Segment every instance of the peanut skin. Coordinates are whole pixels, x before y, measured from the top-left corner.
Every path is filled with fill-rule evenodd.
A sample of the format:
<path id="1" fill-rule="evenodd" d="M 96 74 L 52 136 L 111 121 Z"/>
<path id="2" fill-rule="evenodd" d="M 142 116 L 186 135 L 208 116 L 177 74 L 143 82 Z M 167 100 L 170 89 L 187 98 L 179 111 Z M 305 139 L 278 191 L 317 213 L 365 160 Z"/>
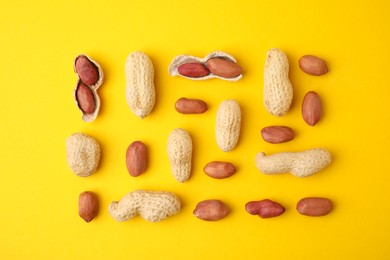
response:
<path id="1" fill-rule="evenodd" d="M 328 214 L 332 211 L 333 207 L 333 204 L 331 200 L 326 198 L 314 197 L 308 197 L 300 200 L 297 204 L 296 208 L 299 213 L 303 215 L 310 216 L 323 216 Z"/>
<path id="2" fill-rule="evenodd" d="M 313 91 L 309 91 L 305 96 L 302 103 L 302 116 L 304 120 L 308 125 L 313 126 L 318 123 L 322 116 L 322 103 L 320 97 L 317 93 Z"/>
<path id="3" fill-rule="evenodd" d="M 126 164 L 128 171 L 131 176 L 136 177 L 140 175 L 144 172 L 146 171 L 148 163 L 148 153 L 146 145 L 144 144 L 140 141 L 136 141 L 132 143 L 131 143 L 128 148 L 126 152 Z"/>
<path id="4" fill-rule="evenodd" d="M 202 100 L 198 99 L 192 99 L 181 97 L 183 98 L 178 99 L 175 104 L 175 110 L 180 113 L 185 114 L 200 114 L 205 112 L 209 109 L 208 108 L 207 104 Z"/>
<path id="5" fill-rule="evenodd" d="M 97 83 L 99 79 L 99 71 L 97 67 L 84 55 L 81 55 L 76 58 L 75 63 L 75 69 L 80 78 L 83 83 L 89 86 L 91 86 Z"/>
<path id="6" fill-rule="evenodd" d="M 250 214 L 255 215 L 259 215 L 259 217 L 264 218 L 269 218 L 276 217 L 284 213 L 285 212 L 285 208 L 280 204 L 274 201 L 267 199 L 263 199 L 265 200 L 256 201 L 252 201 L 248 202 L 245 206 L 246 211 Z"/>
<path id="7" fill-rule="evenodd" d="M 295 132 L 290 127 L 284 126 L 267 126 L 269 127 L 264 127 L 261 131 L 262 138 L 267 142 L 275 144 L 280 143 L 291 141 L 295 136 Z"/>
<path id="8" fill-rule="evenodd" d="M 83 113 L 87 114 L 91 114 L 95 111 L 96 105 L 95 99 L 92 90 L 81 82 L 80 81 L 76 91 L 76 100 L 79 107 L 82 111 Z"/>
<path id="9" fill-rule="evenodd" d="M 316 56 L 312 55 L 303 55 L 299 60 L 299 67 L 306 73 L 315 76 L 320 76 L 326 74 L 328 71 L 328 67 L 326 61 Z"/>
<path id="10" fill-rule="evenodd" d="M 186 63 L 179 66 L 178 69 L 179 74 L 184 75 L 182 76 L 197 78 L 207 76 L 209 73 L 210 75 L 210 70 L 202 63 L 198 63 L 195 62 L 191 63 Z"/>
<path id="11" fill-rule="evenodd" d="M 206 174 L 212 178 L 221 179 L 227 178 L 231 176 L 236 172 L 236 168 L 235 167 L 232 163 L 219 161 L 212 161 L 207 164 L 203 169 Z"/>
<path id="12" fill-rule="evenodd" d="M 89 191 L 85 191 L 79 195 L 78 208 L 78 212 L 80 217 L 84 219 L 86 222 L 90 222 L 91 220 L 97 216 L 99 208 L 98 201 L 98 199 L 95 193 Z"/>
<path id="13" fill-rule="evenodd" d="M 223 58 L 215 57 L 217 58 L 212 58 L 207 61 L 207 66 L 211 73 L 218 76 L 226 78 L 233 78 L 238 77 L 241 73 L 242 75 L 242 68 L 234 62 Z"/>
<path id="14" fill-rule="evenodd" d="M 208 221 L 215 221 L 220 220 L 227 216 L 229 212 L 229 209 L 222 201 L 218 200 L 205 200 L 200 202 L 196 205 L 196 206 L 195 210 L 193 212 L 194 216 L 203 220 Z"/>

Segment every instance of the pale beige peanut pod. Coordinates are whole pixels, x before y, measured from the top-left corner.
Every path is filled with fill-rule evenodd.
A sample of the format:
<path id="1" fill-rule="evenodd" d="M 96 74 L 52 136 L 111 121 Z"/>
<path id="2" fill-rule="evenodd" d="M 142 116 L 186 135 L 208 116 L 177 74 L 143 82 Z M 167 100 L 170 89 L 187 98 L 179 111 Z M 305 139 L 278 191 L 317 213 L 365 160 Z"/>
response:
<path id="1" fill-rule="evenodd" d="M 175 179 L 180 182 L 184 182 L 188 180 L 191 174 L 192 160 L 192 142 L 191 138 L 189 134 L 186 130 L 179 128 L 173 130 L 170 134 L 168 138 L 167 150 L 172 174 Z"/>
<path id="2" fill-rule="evenodd" d="M 235 148 L 238 142 L 240 133 L 241 123 L 241 110 L 239 105 L 236 100 L 224 100 L 219 106 L 217 111 L 216 120 L 216 141 L 219 148 L 226 152 L 230 151 Z"/>
<path id="3" fill-rule="evenodd" d="M 76 133 L 69 136 L 66 140 L 66 156 L 67 162 L 71 170 L 74 174 L 78 176 L 85 177 L 89 176 L 94 173 L 97 169 L 99 163 L 100 157 L 100 146 L 98 142 L 93 138 L 85 134 L 81 133 Z"/>
<path id="4" fill-rule="evenodd" d="M 264 96 L 264 104 L 267 111 L 273 115 L 278 116 L 283 116 L 289 111 L 291 104 L 293 96 L 293 90 L 292 85 L 289 79 L 289 63 L 286 55 L 280 50 L 275 48 L 268 51 L 265 63 L 264 70 L 264 88 L 263 92 Z"/>
<path id="5" fill-rule="evenodd" d="M 299 152 L 284 152 L 272 154 L 267 156 L 262 152 L 257 154 L 256 159 L 256 166 L 262 173 L 270 175 L 284 173 L 290 173 L 298 177 L 306 177 L 318 172 L 324 168 L 331 163 L 332 159 L 331 154 L 327 150 L 320 148 L 315 148 Z"/>
<path id="6" fill-rule="evenodd" d="M 179 198 L 174 194 L 170 192 L 160 191 L 151 191 L 137 190 L 127 194 L 119 201 L 114 201 L 109 205 L 108 210 L 110 215 L 116 220 L 121 222 L 126 221 L 134 217 L 139 214 L 141 217 L 150 222 L 156 222 L 161 221 L 179 212 L 181 208 L 181 203 Z"/>
<path id="7" fill-rule="evenodd" d="M 154 71 L 153 65 L 151 61 L 148 56 L 144 53 L 140 51 L 135 51 L 128 56 L 126 62 L 125 66 L 126 82 L 126 99 L 129 106 L 131 110 L 134 114 L 142 119 L 149 115 L 153 108 L 155 103 Z"/>

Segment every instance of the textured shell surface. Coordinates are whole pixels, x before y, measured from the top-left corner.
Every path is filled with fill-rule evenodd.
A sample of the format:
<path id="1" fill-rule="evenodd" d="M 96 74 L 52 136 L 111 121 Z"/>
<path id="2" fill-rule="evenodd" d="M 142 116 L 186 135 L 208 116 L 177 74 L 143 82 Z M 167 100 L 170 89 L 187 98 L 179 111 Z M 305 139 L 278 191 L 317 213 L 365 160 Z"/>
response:
<path id="1" fill-rule="evenodd" d="M 205 56 L 206 57 L 201 58 L 194 56 L 182 54 L 175 57 L 170 64 L 168 70 L 170 75 L 173 76 L 180 76 L 188 79 L 195 80 L 205 80 L 213 78 L 218 78 L 223 80 L 232 81 L 236 81 L 242 78 L 242 74 L 234 78 L 226 78 L 215 75 L 212 73 L 203 77 L 189 77 L 182 75 L 178 72 L 178 68 L 182 65 L 188 63 L 201 63 L 205 64 L 209 59 L 214 58 L 222 58 L 236 63 L 236 59 L 232 56 L 231 55 L 221 51 L 214 51 Z"/>
<path id="2" fill-rule="evenodd" d="M 100 146 L 98 142 L 93 138 L 85 134 L 81 133 L 75 133 L 68 137 L 66 141 L 66 157 L 68 165 L 74 174 L 78 176 L 85 177 L 89 176 L 94 173 L 97 169 L 99 163 L 100 157 Z"/>
<path id="3" fill-rule="evenodd" d="M 219 106 L 217 110 L 216 121 L 216 138 L 217 144 L 222 150 L 226 152 L 230 151 L 235 148 L 238 142 L 240 134 L 241 122 L 241 110 L 239 105 L 236 100 L 224 100 Z"/>
<path id="4" fill-rule="evenodd" d="M 320 148 L 315 148 L 300 152 L 284 152 L 272 154 L 267 156 L 263 153 L 257 154 L 256 159 L 256 166 L 262 173 L 267 174 L 273 174 L 286 173 L 288 172 L 298 177 L 306 177 L 318 172 L 324 168 L 331 163 L 332 159 L 331 155 L 326 149 Z"/>
<path id="5" fill-rule="evenodd" d="M 126 221 L 134 217 L 139 214 L 141 217 L 150 222 L 156 222 L 161 221 L 177 213 L 181 210 L 181 204 L 180 200 L 174 193 L 163 191 L 153 191 L 137 190 L 127 194 L 119 201 L 115 201 L 110 204 L 108 208 L 109 213 L 115 220 L 120 221 Z"/>
<path id="6" fill-rule="evenodd" d="M 184 182 L 188 180 L 191 174 L 192 160 L 192 141 L 191 137 L 187 131 L 180 128 L 178 128 L 173 130 L 170 134 L 168 138 L 167 146 L 168 158 L 170 163 L 172 174 L 175 179 L 180 182 Z"/>
<path id="7" fill-rule="evenodd" d="M 293 96 L 293 90 L 292 85 L 289 79 L 289 63 L 286 55 L 280 50 L 275 48 L 268 51 L 264 68 L 264 92 L 263 90 L 264 98 L 264 104 L 267 111 L 273 115 L 278 116 L 283 116 L 289 111 L 291 104 Z"/>
<path id="8" fill-rule="evenodd" d="M 153 64 L 148 56 L 144 53 L 140 51 L 135 51 L 128 56 L 125 64 L 126 84 L 126 99 L 129 106 L 132 112 L 138 117 L 143 118 L 150 114 L 153 109 L 155 102 L 154 72 Z"/>

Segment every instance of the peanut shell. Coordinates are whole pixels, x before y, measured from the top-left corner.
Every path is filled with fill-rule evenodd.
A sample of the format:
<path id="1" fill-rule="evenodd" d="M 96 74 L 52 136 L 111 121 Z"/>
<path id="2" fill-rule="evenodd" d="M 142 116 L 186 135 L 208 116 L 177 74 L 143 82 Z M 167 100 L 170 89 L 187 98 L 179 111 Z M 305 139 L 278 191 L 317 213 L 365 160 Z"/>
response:
<path id="1" fill-rule="evenodd" d="M 256 166 L 258 170 L 265 174 L 271 175 L 285 173 L 290 173 L 295 176 L 300 177 L 306 177 L 318 172 L 330 164 L 332 160 L 331 154 L 326 150 L 322 148 L 315 148 L 299 152 L 281 152 L 266 156 L 264 153 L 258 153 L 256 157 Z"/>
<path id="2" fill-rule="evenodd" d="M 97 89 L 102 85 L 104 76 L 100 65 L 85 54 L 80 54 L 75 58 L 74 63 L 74 70 L 77 75 L 78 79 L 73 94 L 76 105 L 77 105 L 82 113 L 82 120 L 86 122 L 91 122 L 95 120 L 99 112 L 100 108 L 100 99 L 97 93 Z M 94 101 L 94 106 L 90 106 L 90 103 L 83 103 L 84 100 L 80 100 L 80 88 L 84 88 L 84 93 L 90 93 L 89 96 L 92 95 Z M 94 76 L 83 77 L 83 73 L 90 73 Z M 80 60 L 83 60 L 83 66 L 80 65 Z M 90 71 L 98 70 L 95 72 L 90 72 Z M 92 98 L 89 98 L 90 101 Z M 81 73 L 81 75 L 78 74 Z M 85 108 L 88 107 L 88 109 Z"/>
<path id="3" fill-rule="evenodd" d="M 185 182 L 190 178 L 192 165 L 192 141 L 190 136 L 188 132 L 183 129 L 177 128 L 171 132 L 168 138 L 167 150 L 172 174 L 175 179 L 180 182 Z"/>
<path id="4" fill-rule="evenodd" d="M 216 140 L 217 144 L 222 151 L 227 152 L 233 150 L 236 146 L 238 142 L 240 134 L 241 122 L 241 110 L 239 105 L 236 100 L 224 100 L 219 106 L 217 110 L 216 121 Z"/>
<path id="5" fill-rule="evenodd" d="M 132 112 L 137 116 L 142 119 L 149 115 L 153 109 L 155 104 L 154 70 L 153 65 L 149 57 L 144 53 L 140 51 L 135 51 L 128 56 L 126 62 L 125 66 L 126 82 L 126 100 Z"/>
<path id="6" fill-rule="evenodd" d="M 169 66 L 168 70 L 171 76 L 180 76 L 188 79 L 195 80 L 205 80 L 213 78 L 218 78 L 223 80 L 232 81 L 236 81 L 242 78 L 242 73 L 235 77 L 229 78 L 217 75 L 210 73 L 204 76 L 196 77 L 191 77 L 184 75 L 180 74 L 178 69 L 181 65 L 185 64 L 194 63 L 199 63 L 206 64 L 207 61 L 213 58 L 219 58 L 236 63 L 236 61 L 234 57 L 224 52 L 220 51 L 213 51 L 203 58 L 187 55 L 179 55 L 174 58 Z"/>
<path id="7" fill-rule="evenodd" d="M 163 220 L 170 216 L 178 213 L 181 209 L 181 203 L 179 198 L 174 194 L 170 192 L 160 191 L 153 191 L 137 190 L 127 194 L 119 201 L 114 201 L 108 206 L 108 211 L 112 218 L 119 222 L 126 221 L 134 217 L 138 214 L 147 221 L 152 222 L 158 222 Z"/>
<path id="8" fill-rule="evenodd" d="M 286 114 L 289 110 L 292 102 L 293 94 L 293 90 L 292 85 L 289 79 L 289 63 L 286 55 L 280 50 L 275 48 L 268 51 L 266 61 L 264 67 L 264 88 L 263 92 L 264 104 L 267 111 L 273 115 L 278 116 L 282 116 Z"/>
<path id="9" fill-rule="evenodd" d="M 81 133 L 76 133 L 69 136 L 66 140 L 66 157 L 68 165 L 73 173 L 78 176 L 82 177 L 86 177 L 91 175 L 96 171 L 99 164 L 100 156 L 100 146 L 98 142 L 93 138 L 85 134 Z"/>

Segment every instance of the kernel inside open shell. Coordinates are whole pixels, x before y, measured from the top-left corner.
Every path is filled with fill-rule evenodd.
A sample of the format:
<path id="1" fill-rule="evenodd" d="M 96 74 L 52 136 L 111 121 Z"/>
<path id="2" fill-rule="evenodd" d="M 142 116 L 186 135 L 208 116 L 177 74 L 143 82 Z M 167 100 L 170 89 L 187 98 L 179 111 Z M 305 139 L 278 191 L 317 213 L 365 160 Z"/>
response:
<path id="1" fill-rule="evenodd" d="M 231 78 L 227 78 L 216 75 L 210 72 L 208 75 L 201 77 L 190 77 L 182 75 L 179 73 L 178 69 L 181 65 L 189 63 L 199 63 L 206 64 L 206 62 L 210 59 L 215 58 L 219 58 L 227 60 L 236 63 L 236 59 L 232 56 L 224 52 L 220 51 L 215 51 L 208 54 L 208 55 L 203 58 L 201 58 L 189 55 L 181 55 L 177 56 L 174 58 L 169 66 L 168 70 L 171 76 L 180 76 L 188 79 L 195 80 L 205 80 L 213 78 L 218 78 L 223 80 L 232 81 L 237 81 L 242 78 L 242 74 L 238 75 L 237 77 Z"/>

